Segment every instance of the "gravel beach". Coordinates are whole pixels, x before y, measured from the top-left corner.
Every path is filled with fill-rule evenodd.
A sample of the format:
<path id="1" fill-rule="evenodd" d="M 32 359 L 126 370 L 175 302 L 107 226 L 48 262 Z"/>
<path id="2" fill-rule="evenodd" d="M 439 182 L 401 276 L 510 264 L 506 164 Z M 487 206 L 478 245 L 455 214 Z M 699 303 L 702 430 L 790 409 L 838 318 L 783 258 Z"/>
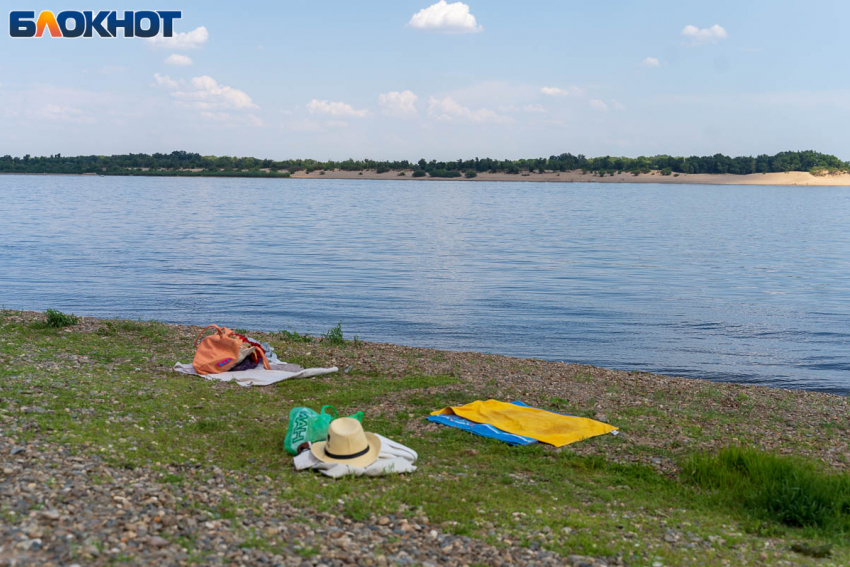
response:
<path id="1" fill-rule="evenodd" d="M 41 313 L 0 311 L 0 565 L 310 565 L 488 565 L 655 566 L 684 564 L 847 565 L 850 545 L 836 545 L 823 560 L 795 553 L 791 545 L 801 541 L 823 542 L 816 533 L 765 526 L 706 502 L 681 479 L 681 463 L 689 455 L 737 444 L 810 459 L 833 472 L 847 472 L 850 405 L 846 396 L 743 386 L 485 354 L 449 352 L 373 343 L 327 344 L 320 340 L 275 333 L 251 333 L 272 343 L 281 358 L 306 366 L 339 366 L 339 374 L 251 389 L 177 374 L 173 362 L 190 360 L 196 327 L 85 318 L 65 329 L 43 329 Z M 296 473 L 281 446 L 289 407 L 334 403 L 341 414 L 364 409 L 368 426 L 414 448 L 421 455 L 415 474 L 374 479 L 331 480 L 312 473 Z M 484 397 L 522 400 L 529 404 L 613 423 L 621 432 L 564 447 L 513 448 L 424 421 L 429 410 Z"/>

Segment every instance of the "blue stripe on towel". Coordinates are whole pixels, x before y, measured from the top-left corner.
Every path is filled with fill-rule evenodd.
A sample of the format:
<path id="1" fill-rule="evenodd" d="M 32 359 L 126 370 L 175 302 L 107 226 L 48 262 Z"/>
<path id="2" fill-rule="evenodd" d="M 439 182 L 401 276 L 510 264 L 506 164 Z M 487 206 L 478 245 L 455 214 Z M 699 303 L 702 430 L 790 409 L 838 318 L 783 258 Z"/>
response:
<path id="1" fill-rule="evenodd" d="M 528 445 L 538 443 L 538 441 L 529 437 L 508 433 L 488 424 L 480 424 L 455 415 L 438 415 L 426 417 L 429 421 L 456 428 L 484 437 L 496 439 L 512 445 Z"/>
<path id="2" fill-rule="evenodd" d="M 529 445 L 539 443 L 535 439 L 528 437 L 509 433 L 488 424 L 482 424 L 474 422 L 462 417 L 454 415 L 438 415 L 426 417 L 429 421 L 456 428 L 484 437 L 496 439 L 512 445 Z M 524 407 L 533 407 L 519 401 L 512 402 L 512 404 Z"/>

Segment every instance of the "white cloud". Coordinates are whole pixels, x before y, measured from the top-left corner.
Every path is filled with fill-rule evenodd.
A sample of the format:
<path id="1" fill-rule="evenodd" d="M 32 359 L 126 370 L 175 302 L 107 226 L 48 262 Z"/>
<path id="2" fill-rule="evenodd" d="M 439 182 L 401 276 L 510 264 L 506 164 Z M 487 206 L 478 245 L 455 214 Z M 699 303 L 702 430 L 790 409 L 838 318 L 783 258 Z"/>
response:
<path id="1" fill-rule="evenodd" d="M 652 57 L 647 57 L 642 61 L 642 65 L 646 67 L 659 67 L 660 63 L 659 59 Z"/>
<path id="2" fill-rule="evenodd" d="M 324 132 L 325 130 L 319 122 L 308 119 L 302 119 L 298 120 L 287 120 L 281 123 L 280 127 L 285 130 L 296 132 Z"/>
<path id="3" fill-rule="evenodd" d="M 620 102 L 616 100 L 613 100 L 613 105 L 615 110 L 619 111 L 623 111 L 626 110 L 626 106 Z"/>
<path id="4" fill-rule="evenodd" d="M 582 89 L 574 86 L 571 86 L 564 89 L 557 87 L 542 87 L 540 90 L 541 94 L 549 96 L 571 96 L 569 95 L 577 96 L 583 93 Z"/>
<path id="5" fill-rule="evenodd" d="M 281 123 L 280 127 L 285 130 L 296 132 L 311 133 L 325 133 L 335 129 L 339 129 L 348 127 L 348 123 L 344 121 L 336 120 L 318 121 L 310 119 L 294 119 L 286 120 Z"/>
<path id="6" fill-rule="evenodd" d="M 539 104 L 531 104 L 523 107 L 523 111 L 527 113 L 543 113 L 547 112 L 543 106 Z"/>
<path id="7" fill-rule="evenodd" d="M 607 112 L 609 109 L 608 105 L 604 101 L 597 99 L 591 99 L 589 102 L 590 107 L 595 110 L 603 112 Z"/>
<path id="8" fill-rule="evenodd" d="M 727 31 L 719 25 L 716 24 L 708 28 L 701 29 L 692 25 L 688 25 L 684 27 L 681 34 L 690 39 L 693 45 L 699 45 L 715 43 L 728 37 Z"/>
<path id="9" fill-rule="evenodd" d="M 401 92 L 394 91 L 392 92 L 379 94 L 379 102 L 382 114 L 389 116 L 400 117 L 405 117 L 417 115 L 416 103 L 418 98 L 411 90 L 406 90 Z"/>
<path id="10" fill-rule="evenodd" d="M 175 89 L 179 88 L 180 84 L 176 81 L 172 79 L 167 75 L 160 75 L 159 73 L 155 73 L 154 76 L 156 82 L 156 86 L 160 86 L 171 89 Z"/>
<path id="11" fill-rule="evenodd" d="M 232 126 L 243 126 L 262 127 L 266 125 L 259 117 L 254 114 L 240 115 L 234 115 L 228 112 L 208 111 L 203 111 L 199 114 L 204 119 Z"/>
<path id="12" fill-rule="evenodd" d="M 90 123 L 95 121 L 92 117 L 79 109 L 70 107 L 53 104 L 47 104 L 36 111 L 36 116 L 42 119 L 57 122 L 82 123 Z"/>
<path id="13" fill-rule="evenodd" d="M 171 94 L 179 103 L 190 106 L 209 112 L 222 109 L 232 109 L 241 110 L 258 107 L 244 91 L 220 84 L 211 77 L 205 75 L 191 79 L 188 84 L 184 81 L 175 81 L 168 76 L 155 73 L 156 86 L 162 86 L 173 91 Z"/>
<path id="14" fill-rule="evenodd" d="M 228 86 L 220 85 L 211 77 L 205 75 L 191 79 L 191 85 L 196 89 L 189 98 L 196 98 L 202 105 L 219 106 L 241 109 L 248 108 L 257 108 L 257 106 L 245 92 Z"/>
<path id="15" fill-rule="evenodd" d="M 363 118 L 369 115 L 368 110 L 355 110 L 351 105 L 341 102 L 331 102 L 324 100 L 313 99 L 307 104 L 307 108 L 311 114 L 316 113 L 334 116 L 347 116 Z"/>
<path id="16" fill-rule="evenodd" d="M 199 114 L 204 118 L 210 120 L 222 122 L 226 122 L 231 119 L 231 115 L 226 112 L 216 112 L 204 111 Z"/>
<path id="17" fill-rule="evenodd" d="M 483 31 L 483 26 L 478 25 L 475 16 L 470 13 L 470 9 L 467 4 L 460 2 L 449 4 L 444 0 L 438 2 L 414 14 L 406 26 L 413 28 L 444 33 L 475 33 Z"/>
<path id="18" fill-rule="evenodd" d="M 438 99 L 433 96 L 429 98 L 429 115 L 441 121 L 451 121 L 455 119 L 463 119 L 475 122 L 507 122 L 512 121 L 508 118 L 500 115 L 492 110 L 485 108 L 481 108 L 474 111 L 467 107 L 463 106 L 450 97 Z"/>
<path id="19" fill-rule="evenodd" d="M 166 58 L 164 62 L 169 65 L 180 66 L 189 66 L 193 64 L 193 62 L 191 58 L 187 56 L 178 54 L 173 54 Z"/>
<path id="20" fill-rule="evenodd" d="M 146 40 L 151 45 L 155 47 L 171 49 L 172 50 L 186 50 L 200 48 L 208 41 L 209 34 L 205 26 L 201 26 L 189 32 L 181 33 L 176 33 L 171 37 L 166 37 L 159 35 Z"/>

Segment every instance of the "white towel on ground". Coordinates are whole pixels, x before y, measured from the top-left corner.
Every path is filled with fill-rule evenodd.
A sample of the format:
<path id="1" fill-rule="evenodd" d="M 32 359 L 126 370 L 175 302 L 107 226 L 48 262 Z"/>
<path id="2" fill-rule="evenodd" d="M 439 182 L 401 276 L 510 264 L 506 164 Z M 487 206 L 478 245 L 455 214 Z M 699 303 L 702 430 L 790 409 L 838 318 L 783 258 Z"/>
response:
<path id="1" fill-rule="evenodd" d="M 381 442 L 381 449 L 377 461 L 366 467 L 355 467 L 339 463 L 326 463 L 317 459 L 311 451 L 305 451 L 295 457 L 294 462 L 296 470 L 314 469 L 331 478 L 337 478 L 348 475 L 359 476 L 377 476 L 395 473 L 406 473 L 415 471 L 417 467 L 412 464 L 419 458 L 416 451 L 380 435 L 376 434 Z"/>
<path id="2" fill-rule="evenodd" d="M 219 374 L 201 375 L 207 379 L 227 382 L 234 381 L 242 386 L 267 386 L 284 380 L 296 378 L 306 378 L 338 372 L 338 367 L 304 369 L 299 366 L 278 361 L 270 363 L 270 369 L 266 370 L 261 364 L 255 369 L 242 371 L 217 373 Z M 176 363 L 173 369 L 178 372 L 191 375 L 199 375 L 191 364 Z"/>

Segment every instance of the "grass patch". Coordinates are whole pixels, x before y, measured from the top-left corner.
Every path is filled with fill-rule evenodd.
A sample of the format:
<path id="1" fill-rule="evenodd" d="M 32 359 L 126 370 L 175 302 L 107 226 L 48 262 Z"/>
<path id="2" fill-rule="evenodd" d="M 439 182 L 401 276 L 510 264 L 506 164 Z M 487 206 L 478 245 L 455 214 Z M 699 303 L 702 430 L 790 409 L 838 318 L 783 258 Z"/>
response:
<path id="1" fill-rule="evenodd" d="M 300 334 L 296 331 L 282 330 L 274 334 L 275 338 L 290 343 L 308 343 L 313 341 L 313 337 L 308 334 Z"/>
<path id="2" fill-rule="evenodd" d="M 46 318 L 44 322 L 33 324 L 37 328 L 49 328 L 58 329 L 75 325 L 79 322 L 79 318 L 72 314 L 67 314 L 57 310 L 49 309 L 45 312 Z"/>
<path id="3" fill-rule="evenodd" d="M 322 341 L 332 346 L 341 346 L 345 344 L 345 342 L 341 325 L 341 321 L 336 326 L 330 329 L 322 335 Z"/>
<path id="4" fill-rule="evenodd" d="M 825 472 L 815 464 L 801 458 L 781 456 L 738 447 L 730 447 L 722 450 L 716 455 L 698 454 L 687 460 L 683 468 L 685 475 L 697 485 L 711 491 L 715 498 L 734 508 L 742 508 L 757 518 L 777 522 L 792 527 L 812 527 L 828 531 L 850 532 L 850 475 Z"/>

